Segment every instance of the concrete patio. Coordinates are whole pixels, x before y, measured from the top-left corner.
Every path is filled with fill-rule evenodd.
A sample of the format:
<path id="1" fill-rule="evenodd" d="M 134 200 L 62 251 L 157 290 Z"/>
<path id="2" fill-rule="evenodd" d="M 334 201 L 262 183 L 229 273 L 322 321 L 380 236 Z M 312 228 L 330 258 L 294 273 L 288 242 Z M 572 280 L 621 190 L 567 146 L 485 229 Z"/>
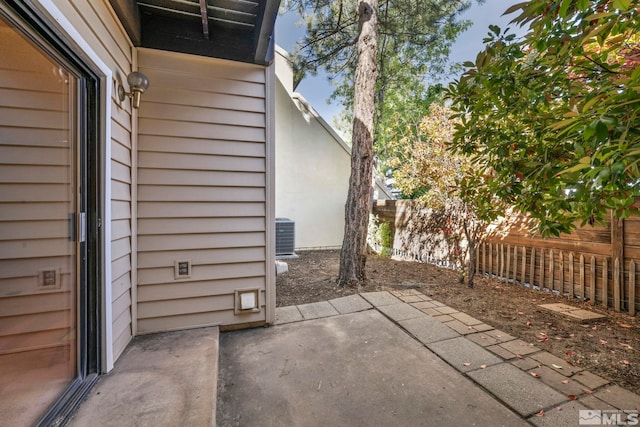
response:
<path id="1" fill-rule="evenodd" d="M 207 328 L 148 336 L 137 338 L 112 373 L 101 379 L 70 425 L 204 426 L 214 424 L 217 398 L 217 426 L 455 426 L 464 425 L 487 426 L 577 426 L 581 415 L 598 415 L 601 410 L 624 421 L 626 412 L 640 411 L 640 397 L 566 361 L 413 290 L 364 293 L 325 302 L 278 308 L 276 325 L 272 327 L 221 333 L 218 338 L 217 328 Z"/>

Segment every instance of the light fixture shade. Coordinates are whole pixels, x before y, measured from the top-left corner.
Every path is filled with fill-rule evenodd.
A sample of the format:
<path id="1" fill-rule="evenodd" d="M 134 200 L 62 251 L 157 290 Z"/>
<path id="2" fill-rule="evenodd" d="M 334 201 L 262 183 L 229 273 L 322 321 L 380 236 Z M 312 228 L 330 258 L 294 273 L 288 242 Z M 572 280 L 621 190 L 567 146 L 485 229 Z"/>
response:
<path id="1" fill-rule="evenodd" d="M 144 74 L 138 71 L 132 71 L 127 77 L 127 81 L 130 87 L 130 91 L 135 91 L 144 92 L 149 86 L 149 81 L 148 77 Z"/>

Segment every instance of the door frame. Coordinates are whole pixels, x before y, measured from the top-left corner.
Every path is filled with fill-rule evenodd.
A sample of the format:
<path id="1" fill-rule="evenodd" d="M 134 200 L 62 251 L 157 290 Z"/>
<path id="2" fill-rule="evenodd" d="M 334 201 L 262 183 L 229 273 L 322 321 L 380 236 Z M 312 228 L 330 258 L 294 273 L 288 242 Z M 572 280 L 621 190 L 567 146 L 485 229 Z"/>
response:
<path id="1" fill-rule="evenodd" d="M 89 46 L 51 0 L 41 0 L 37 3 L 30 0 L 0 0 L 1 5 L 0 14 L 19 29 L 37 45 L 46 51 L 54 58 L 58 58 L 72 67 L 78 78 L 78 109 L 80 118 L 78 153 L 84 163 L 80 171 L 80 182 L 84 187 L 80 209 L 87 214 L 86 241 L 79 245 L 80 251 L 78 255 L 84 267 L 79 271 L 78 338 L 79 342 L 78 377 L 40 419 L 36 425 L 59 424 L 74 411 L 101 373 L 108 372 L 113 366 L 111 331 L 111 269 L 108 257 L 110 253 L 110 175 L 110 131 L 109 126 L 112 73 Z"/>

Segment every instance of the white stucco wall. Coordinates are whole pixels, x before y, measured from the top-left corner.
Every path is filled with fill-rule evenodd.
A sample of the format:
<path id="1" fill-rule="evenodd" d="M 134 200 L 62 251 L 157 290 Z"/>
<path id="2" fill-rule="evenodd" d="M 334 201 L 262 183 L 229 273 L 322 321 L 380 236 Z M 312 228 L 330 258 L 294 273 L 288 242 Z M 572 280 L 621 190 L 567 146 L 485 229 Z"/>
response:
<path id="1" fill-rule="evenodd" d="M 344 209 L 347 193 L 350 168 L 350 157 L 343 147 L 332 138 L 318 121 L 313 112 L 307 111 L 304 104 L 291 98 L 279 80 L 276 85 L 276 178 L 276 217 L 284 217 L 295 221 L 295 249 L 334 247 L 341 247 L 344 225 Z"/>
<path id="2" fill-rule="evenodd" d="M 302 96 L 294 92 L 292 82 L 293 74 L 285 59 L 286 53 L 280 49 L 276 49 L 276 130 L 275 134 L 276 182 L 276 217 L 289 218 L 295 222 L 295 250 L 318 248 L 339 248 L 342 244 L 344 228 L 344 209 L 347 195 L 350 170 L 350 149 L 339 136 Z M 376 185 L 374 192 L 376 198 L 384 199 L 389 198 L 388 194 Z"/>

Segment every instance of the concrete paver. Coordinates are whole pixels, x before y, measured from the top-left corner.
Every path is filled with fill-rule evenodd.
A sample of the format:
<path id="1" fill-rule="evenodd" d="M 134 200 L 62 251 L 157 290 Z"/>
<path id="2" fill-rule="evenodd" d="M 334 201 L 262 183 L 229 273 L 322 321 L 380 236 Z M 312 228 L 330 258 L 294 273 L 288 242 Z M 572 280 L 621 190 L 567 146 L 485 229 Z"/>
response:
<path id="1" fill-rule="evenodd" d="M 496 345 L 487 346 L 486 348 L 493 353 L 497 355 L 503 359 L 506 360 L 516 359 L 517 355 L 507 350 L 498 344 L 494 344 Z"/>
<path id="2" fill-rule="evenodd" d="M 374 309 L 356 313 L 282 325 L 275 327 L 223 333 L 221 337 L 218 426 L 394 426 L 526 426 L 526 422 L 407 334 L 401 333 L 397 325 Z"/>
<path id="3" fill-rule="evenodd" d="M 313 303 L 298 305 L 297 307 L 301 313 L 305 320 L 309 320 L 324 317 L 334 316 L 339 314 L 337 310 L 328 302 L 317 302 Z"/>
<path id="4" fill-rule="evenodd" d="M 386 305 L 396 304 L 402 302 L 402 301 L 388 292 L 373 292 L 361 293 L 360 295 L 364 298 L 375 307 Z"/>
<path id="5" fill-rule="evenodd" d="M 517 355 L 526 355 L 540 351 L 540 349 L 532 344 L 526 342 L 518 339 L 510 341 L 498 344 L 503 348 Z"/>
<path id="6" fill-rule="evenodd" d="M 621 410 L 631 410 L 640 411 L 640 396 L 633 393 L 616 385 L 613 385 L 595 393 L 595 397 Z"/>
<path id="7" fill-rule="evenodd" d="M 478 332 L 474 330 L 472 326 L 467 325 L 454 318 L 454 319 L 448 322 L 445 322 L 444 324 L 460 334 L 463 335 L 471 334 L 476 332 Z"/>
<path id="8" fill-rule="evenodd" d="M 470 372 L 466 374 L 472 378 L 490 391 L 496 396 L 523 416 L 533 415 L 543 409 L 561 404 L 569 399 L 527 373 L 508 363 L 502 363 L 482 369 Z"/>
<path id="9" fill-rule="evenodd" d="M 466 372 L 495 364 L 500 363 L 500 359 L 480 346 L 461 337 L 451 339 L 427 344 L 427 347 L 432 350 L 456 369 L 462 372 Z"/>
<path id="10" fill-rule="evenodd" d="M 606 316 L 602 314 L 593 312 L 587 310 L 579 309 L 577 310 L 573 310 L 562 313 L 563 315 L 578 321 L 582 322 L 586 322 L 595 320 L 604 319 Z"/>
<path id="11" fill-rule="evenodd" d="M 371 304 L 370 304 L 359 295 L 350 295 L 343 297 L 329 300 L 329 302 L 338 312 L 342 314 L 346 314 L 365 310 L 373 308 Z"/>
<path id="12" fill-rule="evenodd" d="M 398 303 L 400 304 L 395 304 L 379 306 L 378 310 L 390 318 L 395 321 L 399 321 L 426 316 L 424 313 L 408 304 L 402 303 Z"/>
<path id="13" fill-rule="evenodd" d="M 529 421 L 537 427 L 574 427 L 579 425 L 580 414 L 579 410 L 585 410 L 589 409 L 577 401 L 573 401 L 561 405 L 552 409 L 545 411 L 543 416 L 533 416 L 529 418 Z"/>
<path id="14" fill-rule="evenodd" d="M 519 358 L 510 362 L 512 364 L 520 369 L 527 371 L 537 367 L 541 366 L 540 362 L 528 357 L 522 357 L 524 358 Z"/>
<path id="15" fill-rule="evenodd" d="M 579 382 L 585 386 L 589 389 L 595 389 L 603 386 L 609 383 L 609 381 L 588 371 L 581 371 L 572 376 L 572 380 L 573 379 Z"/>
<path id="16" fill-rule="evenodd" d="M 601 319 L 605 318 L 606 316 L 602 314 L 587 310 L 561 303 L 554 303 L 552 304 L 542 304 L 538 306 L 542 308 L 559 314 L 563 316 L 577 321 L 586 322 L 594 320 Z"/>
<path id="17" fill-rule="evenodd" d="M 419 341 L 425 345 L 434 342 L 458 337 L 459 335 L 454 331 L 433 318 L 426 316 L 398 322 L 398 324 L 402 327 Z"/>
<path id="18" fill-rule="evenodd" d="M 482 324 L 483 322 L 465 313 L 461 312 L 456 312 L 458 313 L 452 313 L 451 316 L 463 323 L 470 326 Z"/>
<path id="19" fill-rule="evenodd" d="M 431 301 L 422 301 L 420 302 L 410 304 L 415 308 L 420 309 L 434 308 L 437 306 Z"/>
<path id="20" fill-rule="evenodd" d="M 542 364 L 542 366 L 530 369 L 529 372 L 534 372 L 540 376 L 540 380 L 554 389 L 566 396 L 572 395 L 577 396 L 584 394 L 584 386 L 577 382 L 562 375 L 557 371 L 546 366 Z"/>
<path id="21" fill-rule="evenodd" d="M 509 341 L 515 340 L 515 337 L 510 335 L 505 332 L 498 330 L 494 329 L 492 330 L 486 331 L 471 335 L 470 334 L 467 338 L 480 345 L 484 346 L 488 346 L 498 344 Z"/>
<path id="22" fill-rule="evenodd" d="M 296 306 L 289 306 L 285 307 L 277 307 L 275 311 L 276 319 L 274 324 L 280 324 L 293 322 L 298 321 L 302 321 L 303 319 L 302 315 Z"/>
<path id="23" fill-rule="evenodd" d="M 583 370 L 583 368 L 573 366 L 568 363 L 563 359 L 544 351 L 531 355 L 530 357 L 535 360 L 556 370 L 562 374 L 567 376 L 572 375 L 578 372 Z"/>

